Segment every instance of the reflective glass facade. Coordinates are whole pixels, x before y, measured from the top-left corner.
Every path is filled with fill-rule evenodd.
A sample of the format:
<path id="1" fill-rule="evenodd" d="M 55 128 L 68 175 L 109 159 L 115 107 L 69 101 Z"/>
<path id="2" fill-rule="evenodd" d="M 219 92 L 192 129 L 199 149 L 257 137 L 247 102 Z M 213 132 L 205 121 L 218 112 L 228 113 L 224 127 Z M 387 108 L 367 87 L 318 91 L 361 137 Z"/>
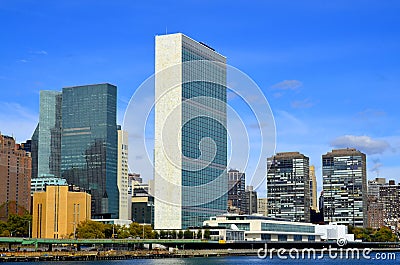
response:
<path id="1" fill-rule="evenodd" d="M 62 97 L 61 92 L 53 91 L 40 91 L 40 110 L 38 131 L 37 138 L 38 136 L 37 149 L 37 177 L 41 177 L 51 175 L 58 177 L 60 176 L 61 145 L 61 107 Z"/>
<path id="2" fill-rule="evenodd" d="M 367 219 L 367 189 L 366 166 L 366 155 L 354 149 L 339 149 L 328 153 L 322 156 L 323 170 L 322 168 L 323 178 L 324 204 L 324 218 L 325 222 L 336 222 L 340 224 L 358 226 L 365 226 Z"/>
<path id="3" fill-rule="evenodd" d="M 182 189 L 182 228 L 193 226 L 201 226 L 203 222 L 211 216 L 226 212 L 227 206 L 227 196 L 226 192 L 228 188 L 226 167 L 227 161 L 226 103 L 226 68 L 216 64 L 198 62 L 200 63 L 185 65 L 184 63 L 182 68 L 184 80 L 195 80 L 182 84 L 182 100 L 189 103 L 182 105 L 182 151 L 183 157 L 182 186 L 196 187 L 196 189 Z M 183 43 L 182 56 L 182 62 L 211 59 L 194 46 Z M 217 198 L 207 204 L 196 205 L 196 201 L 203 201 L 209 198 Z M 210 139 L 209 144 L 203 142 L 201 151 L 199 146 L 204 139 Z M 207 186 L 201 186 L 208 183 L 213 183 Z M 209 80 L 207 81 L 194 81 L 196 80 Z M 194 99 L 196 104 L 190 102 Z M 204 163 L 209 165 L 204 167 Z M 194 170 L 184 170 L 189 168 Z"/>
<path id="4" fill-rule="evenodd" d="M 63 88 L 62 109 L 62 123 L 61 160 L 61 176 L 67 180 L 69 185 L 70 183 L 90 191 L 92 200 L 92 215 L 107 214 L 111 214 L 111 218 L 118 218 L 119 204 L 119 194 L 117 184 L 117 136 L 116 113 L 116 95 L 117 87 L 108 84 L 82 86 Z"/>
<path id="5" fill-rule="evenodd" d="M 155 213 L 154 224 L 156 229 L 184 229 L 195 226 L 201 226 L 203 221 L 210 217 L 226 212 L 228 183 L 226 167 L 227 161 L 226 102 L 226 58 L 216 52 L 211 48 L 180 33 L 156 36 L 155 59 L 155 94 L 156 98 L 155 115 L 155 142 L 154 155 L 155 179 L 154 183 L 155 199 Z"/>
<path id="6" fill-rule="evenodd" d="M 261 223 L 261 230 L 264 231 L 275 231 L 290 232 L 309 233 L 315 233 L 315 226 L 311 225 L 300 225 L 290 224 L 284 223 L 286 224 L 272 223 Z"/>

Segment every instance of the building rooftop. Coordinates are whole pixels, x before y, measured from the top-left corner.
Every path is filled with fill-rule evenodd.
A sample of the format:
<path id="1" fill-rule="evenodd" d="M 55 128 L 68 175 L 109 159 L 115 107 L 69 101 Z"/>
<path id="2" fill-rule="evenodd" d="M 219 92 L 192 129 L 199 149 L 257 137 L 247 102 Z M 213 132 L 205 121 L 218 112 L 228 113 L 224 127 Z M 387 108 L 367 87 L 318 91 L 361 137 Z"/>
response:
<path id="1" fill-rule="evenodd" d="M 335 149 L 328 153 L 322 156 L 326 157 L 342 156 L 361 155 L 365 155 L 365 154 L 354 148 L 347 148 L 343 149 Z"/>
<path id="2" fill-rule="evenodd" d="M 295 158 L 307 158 L 306 156 L 298 152 L 280 152 L 276 153 L 273 157 L 272 155 L 272 158 L 279 159 L 288 158 L 286 159 Z"/>

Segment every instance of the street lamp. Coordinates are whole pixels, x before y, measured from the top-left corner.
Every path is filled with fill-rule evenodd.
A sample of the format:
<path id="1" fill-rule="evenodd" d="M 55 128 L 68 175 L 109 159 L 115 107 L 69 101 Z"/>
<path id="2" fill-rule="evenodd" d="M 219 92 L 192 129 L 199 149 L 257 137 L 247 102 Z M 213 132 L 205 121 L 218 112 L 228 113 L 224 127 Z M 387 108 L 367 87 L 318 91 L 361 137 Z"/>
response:
<path id="1" fill-rule="evenodd" d="M 31 221 L 29 220 L 25 220 L 25 223 L 28 222 L 28 238 L 31 238 Z"/>
<path id="2" fill-rule="evenodd" d="M 76 238 L 76 222 L 72 222 L 70 223 L 74 225 L 73 226 L 74 231 L 73 234 L 75 240 Z"/>

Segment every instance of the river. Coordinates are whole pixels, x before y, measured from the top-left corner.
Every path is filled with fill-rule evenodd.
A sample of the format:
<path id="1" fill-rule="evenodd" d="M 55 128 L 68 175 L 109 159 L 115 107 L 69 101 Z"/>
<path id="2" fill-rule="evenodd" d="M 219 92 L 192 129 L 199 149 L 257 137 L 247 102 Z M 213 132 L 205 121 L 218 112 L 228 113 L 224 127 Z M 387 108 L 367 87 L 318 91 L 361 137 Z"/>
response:
<path id="1" fill-rule="evenodd" d="M 334 258 L 330 258 L 327 254 L 321 259 L 315 258 L 317 259 L 297 259 L 286 256 L 279 258 L 275 255 L 271 258 L 261 259 L 257 257 L 241 256 L 216 257 L 202 258 L 179 258 L 157 259 L 143 259 L 125 260 L 103 261 L 63 261 L 62 264 L 96 265 L 109 265 L 113 264 L 118 265 L 234 265 L 257 264 L 292 264 L 309 265 L 307 264 L 319 265 L 332 264 L 343 265 L 343 263 L 350 264 L 380 264 L 385 265 L 400 264 L 400 253 L 397 253 L 392 256 L 387 252 L 374 252 L 369 254 L 368 259 L 362 258 L 358 259 Z M 60 261 L 54 261 L 52 262 L 39 262 L 40 265 L 59 265 Z M 38 265 L 38 262 L 12 262 L 11 264 L 31 265 L 35 264 Z"/>

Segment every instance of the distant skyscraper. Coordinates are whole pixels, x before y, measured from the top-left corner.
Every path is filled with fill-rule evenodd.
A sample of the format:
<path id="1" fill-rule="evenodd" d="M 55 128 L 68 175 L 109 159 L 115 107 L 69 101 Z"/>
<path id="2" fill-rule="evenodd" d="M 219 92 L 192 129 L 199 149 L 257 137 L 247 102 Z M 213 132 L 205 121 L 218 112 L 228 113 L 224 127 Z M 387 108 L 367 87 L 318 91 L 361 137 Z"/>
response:
<path id="1" fill-rule="evenodd" d="M 284 152 L 282 153 L 278 153 L 267 160 L 268 167 L 267 182 L 268 216 L 289 219 L 293 221 L 301 221 L 310 222 L 310 189 L 309 166 L 309 158 L 298 152 Z"/>
<path id="2" fill-rule="evenodd" d="M 32 156 L 33 170 L 32 177 L 60 177 L 61 145 L 61 108 L 62 96 L 61 92 L 53 91 L 40 91 L 40 97 L 39 122 L 32 138 L 31 148 Z"/>
<path id="3" fill-rule="evenodd" d="M 91 85 L 63 88 L 62 97 L 62 130 L 61 153 L 61 174 L 63 178 L 67 179 L 68 184 L 78 186 L 90 191 L 92 204 L 91 203 L 92 218 L 99 215 L 114 218 L 119 218 L 119 193 L 117 183 L 117 136 L 116 113 L 116 95 L 117 87 L 109 84 L 99 84 L 97 85 Z"/>
<path id="4" fill-rule="evenodd" d="M 232 169 L 228 171 L 228 211 L 231 212 L 240 213 L 242 210 L 242 203 L 244 199 L 245 191 L 245 173 L 240 172 L 237 170 Z"/>
<path id="5" fill-rule="evenodd" d="M 324 218 L 325 222 L 336 222 L 340 224 L 356 226 L 367 226 L 367 187 L 366 164 L 366 158 L 365 154 L 355 149 L 348 149 L 333 150 L 322 156 L 323 173 L 324 207 Z"/>
<path id="6" fill-rule="evenodd" d="M 321 191 L 319 199 L 318 204 L 319 211 L 323 213 L 324 207 L 324 193 L 325 192 Z"/>
<path id="7" fill-rule="evenodd" d="M 315 168 L 312 164 L 310 167 L 310 171 L 309 175 L 310 179 L 310 192 L 311 208 L 317 211 L 318 210 L 317 191 L 317 182 L 315 172 Z"/>
<path id="8" fill-rule="evenodd" d="M 385 178 L 376 178 L 373 180 L 368 180 L 368 184 L 367 186 L 368 192 L 368 196 L 371 196 L 379 198 L 379 187 L 384 185 L 387 184 Z"/>
<path id="9" fill-rule="evenodd" d="M 400 184 L 396 185 L 394 180 L 390 180 L 388 184 L 383 185 L 379 187 L 379 196 L 378 203 L 382 204 L 383 210 L 383 215 L 382 217 L 384 225 L 391 228 L 392 230 L 396 232 L 400 230 Z M 379 205 L 376 206 L 379 207 Z"/>
<path id="10" fill-rule="evenodd" d="M 10 214 L 17 214 L 21 215 L 30 210 L 30 204 L 31 200 L 30 195 L 31 167 L 31 158 L 25 150 L 20 149 L 20 146 L 16 144 L 14 138 L 0 134 L 0 214 L 0 220 L 7 221 Z"/>
<path id="11" fill-rule="evenodd" d="M 245 192 L 244 199 L 242 203 L 242 208 L 243 214 L 252 215 L 250 214 L 258 213 L 258 202 L 257 193 L 254 189 L 253 191 L 253 186 L 247 186 Z"/>
<path id="12" fill-rule="evenodd" d="M 39 124 L 37 124 L 36 128 L 31 138 L 31 151 L 32 165 L 32 169 L 31 178 L 37 178 L 38 176 L 38 146 Z"/>
<path id="13" fill-rule="evenodd" d="M 180 33 L 156 37 L 155 66 L 156 70 L 155 85 L 156 102 L 155 109 L 155 229 L 184 229 L 190 226 L 199 226 L 210 217 L 226 212 L 227 202 L 227 174 L 226 170 L 227 162 L 226 103 L 226 58 L 216 52 L 211 48 Z"/>
<path id="14" fill-rule="evenodd" d="M 131 197 L 128 196 L 128 137 L 128 132 L 123 130 L 118 125 L 118 169 L 117 173 L 118 177 L 119 201 L 119 219 L 131 220 Z"/>
<path id="15" fill-rule="evenodd" d="M 267 198 L 258 198 L 257 201 L 258 201 L 257 210 L 258 214 L 260 214 L 264 216 L 268 216 L 268 202 Z"/>
<path id="16" fill-rule="evenodd" d="M 383 226 L 385 225 L 384 218 L 385 207 L 381 200 L 380 201 L 379 197 L 373 196 L 368 195 L 368 207 L 367 214 L 368 220 L 367 227 L 372 227 L 370 228 L 378 229 Z"/>

